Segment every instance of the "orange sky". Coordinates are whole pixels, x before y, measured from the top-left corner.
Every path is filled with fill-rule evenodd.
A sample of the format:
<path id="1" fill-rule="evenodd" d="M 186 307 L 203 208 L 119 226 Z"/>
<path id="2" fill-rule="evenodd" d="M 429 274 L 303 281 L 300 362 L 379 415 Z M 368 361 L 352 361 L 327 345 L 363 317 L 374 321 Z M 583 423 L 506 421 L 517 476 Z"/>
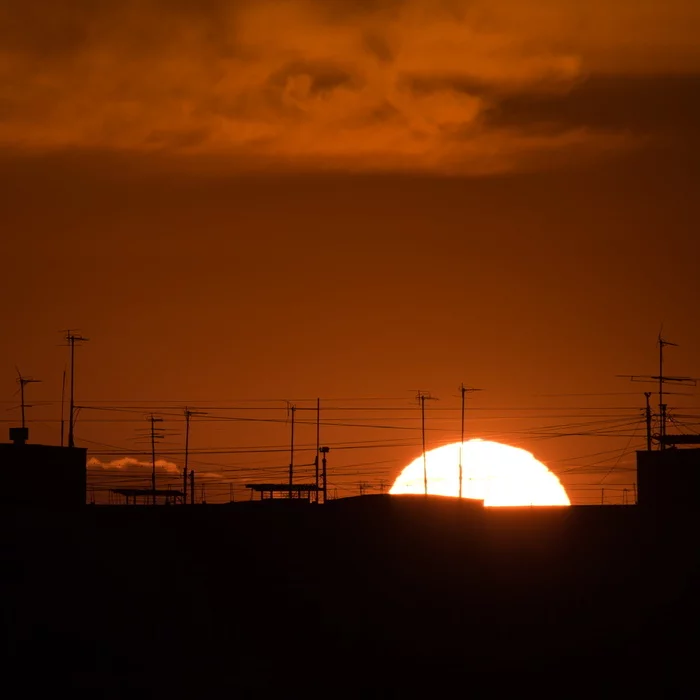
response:
<path id="1" fill-rule="evenodd" d="M 57 400 L 65 358 L 58 329 L 77 326 L 93 340 L 80 354 L 79 398 L 105 402 L 316 397 L 411 397 L 411 389 L 429 389 L 450 407 L 460 381 L 480 387 L 481 427 L 494 423 L 514 441 L 518 422 L 495 408 L 642 406 L 639 396 L 546 398 L 534 394 L 620 392 L 646 388 L 615 378 L 615 374 L 655 372 L 655 338 L 661 323 L 680 347 L 669 352 L 669 370 L 697 376 L 700 335 L 693 321 L 698 290 L 698 121 L 700 114 L 699 6 L 692 2 L 517 2 L 257 2 L 173 1 L 71 2 L 0 6 L 0 226 L 5 264 L 0 305 L 6 331 L 0 351 L 1 397 L 13 406 L 14 364 L 44 381 L 30 390 L 37 400 Z M 534 440 L 530 432 L 518 443 L 550 462 L 628 446 L 628 437 Z M 198 438 L 205 445 L 285 444 L 288 428 L 214 424 Z M 353 464 L 388 460 L 370 479 L 388 478 L 416 455 L 411 445 L 388 453 L 333 454 L 353 490 Z M 133 447 L 134 425 L 84 423 L 78 435 L 104 443 Z M 348 429 L 328 439 L 386 439 L 387 432 Z M 37 439 L 54 440 L 56 424 L 35 425 Z M 36 407 L 32 416 L 54 421 L 55 409 Z M 540 425 L 565 424 L 543 416 Z M 677 397 L 679 407 L 698 399 Z"/>

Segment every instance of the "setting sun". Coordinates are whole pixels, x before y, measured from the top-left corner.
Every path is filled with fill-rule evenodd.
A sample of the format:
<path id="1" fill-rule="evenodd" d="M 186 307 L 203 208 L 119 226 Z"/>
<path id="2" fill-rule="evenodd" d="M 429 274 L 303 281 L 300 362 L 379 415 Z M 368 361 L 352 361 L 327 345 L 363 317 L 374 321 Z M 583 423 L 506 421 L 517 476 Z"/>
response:
<path id="1" fill-rule="evenodd" d="M 527 506 L 570 505 L 568 495 L 556 476 L 528 451 L 496 442 L 474 439 L 464 443 L 462 454 L 462 497 L 484 500 L 484 506 Z M 427 476 L 428 494 L 459 497 L 459 477 L 460 443 L 452 443 L 426 452 Z M 421 494 L 425 493 L 424 478 L 424 462 L 423 454 L 407 466 L 397 478 L 390 491 L 391 494 Z"/>

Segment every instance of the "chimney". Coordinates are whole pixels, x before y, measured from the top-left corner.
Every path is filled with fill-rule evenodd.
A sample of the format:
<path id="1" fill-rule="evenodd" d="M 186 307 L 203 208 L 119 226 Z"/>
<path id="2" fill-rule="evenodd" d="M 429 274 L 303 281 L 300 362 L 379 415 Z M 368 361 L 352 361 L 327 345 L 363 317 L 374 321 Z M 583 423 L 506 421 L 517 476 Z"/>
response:
<path id="1" fill-rule="evenodd" d="M 29 432 L 28 428 L 24 427 L 16 427 L 14 428 L 10 428 L 9 432 L 9 436 L 12 443 L 19 446 L 23 446 L 28 440 Z"/>

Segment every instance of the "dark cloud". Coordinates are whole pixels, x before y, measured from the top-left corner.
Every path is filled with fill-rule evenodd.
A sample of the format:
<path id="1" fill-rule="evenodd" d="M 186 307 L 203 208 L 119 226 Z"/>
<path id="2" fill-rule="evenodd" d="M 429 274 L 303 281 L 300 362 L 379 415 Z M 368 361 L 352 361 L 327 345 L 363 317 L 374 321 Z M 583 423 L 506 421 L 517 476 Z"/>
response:
<path id="1" fill-rule="evenodd" d="M 386 38 L 375 32 L 369 32 L 364 35 L 362 40 L 365 49 L 381 62 L 389 63 L 393 60 L 395 53 L 389 42 Z"/>
<path id="2" fill-rule="evenodd" d="M 208 131 L 204 129 L 196 129 L 189 131 L 178 131 L 174 132 L 162 131 L 156 131 L 151 133 L 147 138 L 147 142 L 156 145 L 171 149 L 185 149 L 199 146 L 207 140 L 208 136 Z"/>
<path id="3" fill-rule="evenodd" d="M 582 128 L 628 131 L 647 134 L 676 132 L 682 138 L 695 131 L 700 120 L 700 74 L 684 75 L 646 75 L 636 76 L 616 75 L 592 76 L 563 94 L 526 93 L 506 96 L 499 100 L 488 113 L 488 123 L 498 127 L 534 127 L 545 129 L 551 126 L 559 129 Z"/>
<path id="4" fill-rule="evenodd" d="M 355 88 L 360 87 L 360 79 L 350 71 L 339 66 L 324 62 L 310 62 L 296 61 L 285 65 L 271 75 L 268 80 L 268 85 L 281 90 L 289 88 L 296 80 L 301 79 L 305 84 L 305 91 L 312 96 L 324 95 L 340 87 L 346 87 Z"/>
<path id="5" fill-rule="evenodd" d="M 515 0 L 289 0 L 244 0 L 234 3 L 217 0 L 67 0 L 63 2 L 5 3 L 0 9 L 0 146 L 22 150 L 82 149 L 187 151 L 232 158 L 231 162 L 297 163 L 299 167 L 484 171 L 511 170 L 553 153 L 578 152 L 584 144 L 591 153 L 608 153 L 635 136 L 635 127 L 666 128 L 676 116 L 684 129 L 696 113 L 691 78 L 672 78 L 681 69 L 688 71 L 698 51 L 689 43 L 687 21 L 698 13 L 684 0 L 669 0 L 661 29 L 658 14 L 623 0 L 612 9 L 596 0 L 581 11 L 568 0 L 546 0 L 525 12 Z M 660 55 L 673 67 L 657 86 L 642 74 Z M 664 114 L 661 102 L 645 106 L 644 90 L 667 91 L 673 104 Z M 594 71 L 610 70 L 614 50 L 629 69 L 604 79 Z M 633 25 L 621 48 L 609 29 Z"/>

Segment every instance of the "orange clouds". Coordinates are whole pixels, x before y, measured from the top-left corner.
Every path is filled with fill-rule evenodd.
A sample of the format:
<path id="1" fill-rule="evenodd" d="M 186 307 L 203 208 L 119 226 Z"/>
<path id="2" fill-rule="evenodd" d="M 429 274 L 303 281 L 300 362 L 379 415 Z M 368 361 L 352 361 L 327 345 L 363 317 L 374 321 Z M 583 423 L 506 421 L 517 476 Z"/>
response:
<path id="1" fill-rule="evenodd" d="M 580 84 L 591 67 L 616 72 L 617 64 L 643 72 L 644 46 L 655 56 L 667 49 L 666 70 L 677 70 L 673 56 L 684 58 L 686 70 L 696 56 L 684 19 L 699 15 L 691 3 L 665 2 L 663 12 L 650 3 L 589 3 L 584 10 L 551 0 L 541 3 L 416 0 L 325 0 L 263 0 L 233 3 L 210 0 L 89 3 L 83 0 L 46 4 L 42 11 L 24 7 L 0 10 L 0 99 L 0 145 L 22 149 L 88 148 L 226 156 L 234 169 L 274 167 L 494 172 L 529 166 L 566 153 L 596 153 L 624 146 L 631 138 L 624 130 L 581 124 L 494 122 L 489 116 L 512 96 L 565 95 Z M 623 32 L 625 21 L 633 22 L 634 34 Z"/>

